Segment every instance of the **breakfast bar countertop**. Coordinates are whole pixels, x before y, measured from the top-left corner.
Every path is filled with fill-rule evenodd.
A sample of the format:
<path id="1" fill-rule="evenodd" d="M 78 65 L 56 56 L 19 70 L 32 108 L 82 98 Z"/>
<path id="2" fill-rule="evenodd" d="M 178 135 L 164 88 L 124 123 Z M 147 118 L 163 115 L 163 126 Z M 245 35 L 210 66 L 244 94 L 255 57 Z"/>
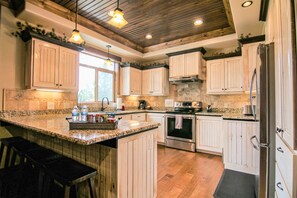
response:
<path id="1" fill-rule="evenodd" d="M 118 124 L 118 129 L 112 130 L 69 130 L 69 124 L 65 117 L 71 116 L 68 114 L 52 114 L 50 115 L 35 115 L 27 116 L 5 117 L 0 117 L 0 122 L 2 122 L 10 124 L 27 129 L 40 133 L 65 140 L 75 143 L 83 145 L 88 145 L 93 144 L 107 140 L 115 138 L 119 138 L 124 136 L 129 135 L 156 128 L 161 124 L 150 122 L 144 122 L 132 121 L 120 120 Z"/>

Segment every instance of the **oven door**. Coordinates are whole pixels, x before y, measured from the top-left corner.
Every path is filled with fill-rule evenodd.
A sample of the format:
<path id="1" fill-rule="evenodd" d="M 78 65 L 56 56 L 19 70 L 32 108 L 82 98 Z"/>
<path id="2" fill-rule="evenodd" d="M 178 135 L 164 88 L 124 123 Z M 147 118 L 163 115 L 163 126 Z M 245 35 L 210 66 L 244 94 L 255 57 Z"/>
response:
<path id="1" fill-rule="evenodd" d="M 176 114 L 174 115 L 166 115 L 166 131 L 165 129 L 166 134 L 166 138 L 169 139 L 178 140 L 188 142 L 195 142 L 195 116 L 193 115 L 182 115 L 183 118 L 182 129 L 176 129 L 175 126 L 175 115 L 178 115 Z"/>

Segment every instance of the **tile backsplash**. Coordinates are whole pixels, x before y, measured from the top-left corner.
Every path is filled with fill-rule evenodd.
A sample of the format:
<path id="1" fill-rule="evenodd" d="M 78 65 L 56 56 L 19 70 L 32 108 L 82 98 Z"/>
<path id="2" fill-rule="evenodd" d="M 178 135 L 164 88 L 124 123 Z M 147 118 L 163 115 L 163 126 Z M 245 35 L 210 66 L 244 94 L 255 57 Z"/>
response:
<path id="1" fill-rule="evenodd" d="M 72 106 L 77 105 L 77 92 L 52 92 L 48 91 L 30 90 L 7 89 L 5 89 L 3 94 L 4 99 L 3 110 L 6 111 L 24 111 L 49 110 L 68 109 L 74 107 Z"/>

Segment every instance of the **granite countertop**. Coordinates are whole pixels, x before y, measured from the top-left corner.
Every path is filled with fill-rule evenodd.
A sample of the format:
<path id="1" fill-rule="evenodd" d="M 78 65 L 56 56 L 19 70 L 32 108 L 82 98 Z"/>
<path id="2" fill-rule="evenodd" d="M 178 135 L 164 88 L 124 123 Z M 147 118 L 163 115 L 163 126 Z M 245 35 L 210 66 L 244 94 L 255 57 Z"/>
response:
<path id="1" fill-rule="evenodd" d="M 103 114 L 105 113 L 109 114 L 122 115 L 127 114 L 142 113 L 166 113 L 166 110 L 145 110 L 135 109 L 133 110 L 123 110 L 125 111 L 119 110 L 113 111 L 95 112 L 91 112 L 89 113 L 98 114 L 96 113 L 101 114 L 99 113 Z"/>
<path id="2" fill-rule="evenodd" d="M 245 115 L 241 113 L 219 112 L 208 112 L 204 111 L 202 112 L 196 113 L 196 115 L 201 116 L 214 116 L 221 117 L 225 120 L 234 120 L 251 121 L 259 121 L 257 120 L 259 119 L 255 120 L 253 116 L 249 115 Z"/>
<path id="3" fill-rule="evenodd" d="M 0 118 L 0 122 L 1 121 L 41 133 L 47 135 L 70 141 L 79 144 L 84 145 L 88 145 L 93 144 L 107 140 L 115 138 L 119 138 L 123 136 L 132 134 L 137 133 L 144 130 L 147 130 L 158 127 L 161 124 L 150 122 L 144 122 L 132 121 L 120 120 L 118 124 L 118 129 L 114 130 L 69 130 L 69 126 L 68 122 L 65 118 L 71 116 L 68 114 L 53 114 L 51 115 L 35 115 L 31 116 L 9 117 L 4 117 Z"/>

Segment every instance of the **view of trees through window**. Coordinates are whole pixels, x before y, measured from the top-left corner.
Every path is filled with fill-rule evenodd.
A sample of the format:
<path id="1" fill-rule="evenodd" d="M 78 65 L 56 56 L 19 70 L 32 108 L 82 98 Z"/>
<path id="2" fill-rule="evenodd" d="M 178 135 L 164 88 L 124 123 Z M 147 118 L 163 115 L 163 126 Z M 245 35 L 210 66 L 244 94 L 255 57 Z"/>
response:
<path id="1" fill-rule="evenodd" d="M 108 97 L 110 101 L 114 101 L 114 93 L 115 65 L 112 67 L 104 65 L 105 60 L 101 58 L 87 54 L 81 53 L 80 56 L 79 80 L 79 84 L 78 101 L 81 102 L 93 102 L 100 101 L 104 97 Z"/>

